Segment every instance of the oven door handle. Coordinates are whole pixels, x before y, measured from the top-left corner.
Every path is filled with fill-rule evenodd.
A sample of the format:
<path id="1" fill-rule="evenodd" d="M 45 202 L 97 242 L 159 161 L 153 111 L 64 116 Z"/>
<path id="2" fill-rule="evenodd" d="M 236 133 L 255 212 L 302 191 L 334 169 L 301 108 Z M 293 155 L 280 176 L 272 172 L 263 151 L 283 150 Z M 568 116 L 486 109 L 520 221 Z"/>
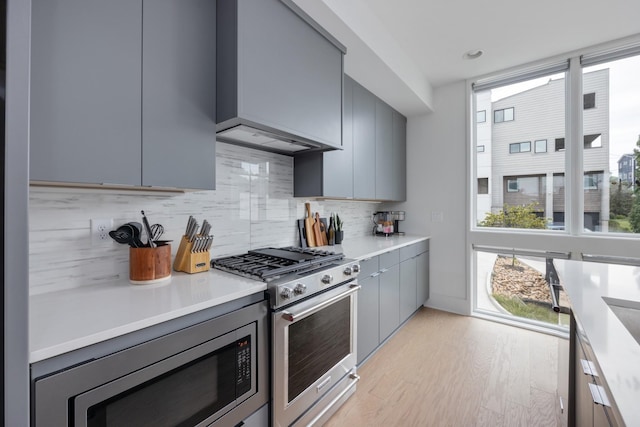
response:
<path id="1" fill-rule="evenodd" d="M 296 313 L 285 311 L 282 313 L 282 317 L 287 321 L 294 322 L 311 314 L 318 311 L 351 294 L 356 292 L 361 289 L 361 285 L 355 284 L 351 284 L 349 289 L 342 293 L 341 293 L 307 309 Z"/>

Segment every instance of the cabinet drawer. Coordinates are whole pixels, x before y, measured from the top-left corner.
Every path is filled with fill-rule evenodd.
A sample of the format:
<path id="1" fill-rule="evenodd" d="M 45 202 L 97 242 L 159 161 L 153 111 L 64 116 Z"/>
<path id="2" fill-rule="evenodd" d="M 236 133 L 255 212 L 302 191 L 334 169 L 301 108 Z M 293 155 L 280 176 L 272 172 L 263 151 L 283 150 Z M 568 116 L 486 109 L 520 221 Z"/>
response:
<path id="1" fill-rule="evenodd" d="M 360 270 L 359 277 L 363 279 L 366 278 L 379 271 L 379 260 L 378 256 L 362 260 L 359 262 L 360 266 Z"/>
<path id="2" fill-rule="evenodd" d="M 429 240 L 425 240 L 417 243 L 412 246 L 415 246 L 415 255 L 418 255 L 425 252 L 429 251 Z"/>
<path id="3" fill-rule="evenodd" d="M 397 249 L 395 250 L 379 255 L 379 267 L 382 271 L 382 269 L 387 269 L 399 263 L 400 261 L 399 250 Z"/>
<path id="4" fill-rule="evenodd" d="M 399 261 L 401 262 L 414 257 L 416 254 L 417 256 L 416 248 L 417 250 L 417 245 L 415 244 L 411 244 L 413 245 L 406 246 L 399 249 Z"/>

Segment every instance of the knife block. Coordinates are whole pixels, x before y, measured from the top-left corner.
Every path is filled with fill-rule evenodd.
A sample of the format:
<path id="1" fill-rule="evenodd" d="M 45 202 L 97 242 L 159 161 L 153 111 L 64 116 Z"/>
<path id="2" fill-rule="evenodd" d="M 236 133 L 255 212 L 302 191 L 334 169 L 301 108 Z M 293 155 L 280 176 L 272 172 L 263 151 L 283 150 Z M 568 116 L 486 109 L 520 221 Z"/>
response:
<path id="1" fill-rule="evenodd" d="M 168 244 L 154 248 L 148 247 L 138 248 L 130 247 L 129 273 L 130 284 L 148 284 L 157 283 L 171 278 L 171 246 Z"/>
<path id="2" fill-rule="evenodd" d="M 188 240 L 186 236 L 183 236 L 180 243 L 173 265 L 173 269 L 176 271 L 182 271 L 190 274 L 202 272 L 209 270 L 210 255 L 210 251 L 198 252 L 192 252 L 193 243 Z"/>

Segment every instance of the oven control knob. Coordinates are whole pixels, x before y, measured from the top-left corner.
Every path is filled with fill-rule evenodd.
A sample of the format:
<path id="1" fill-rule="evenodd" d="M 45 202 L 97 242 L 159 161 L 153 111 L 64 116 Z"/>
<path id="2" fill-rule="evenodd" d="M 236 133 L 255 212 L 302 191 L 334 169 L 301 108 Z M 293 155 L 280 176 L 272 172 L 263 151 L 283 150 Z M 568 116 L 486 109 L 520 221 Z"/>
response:
<path id="1" fill-rule="evenodd" d="M 327 274 L 328 275 L 324 275 L 321 280 L 323 284 L 329 284 L 333 281 L 333 277 L 331 275 Z"/>
<path id="2" fill-rule="evenodd" d="M 352 268 L 347 266 L 344 270 L 343 273 L 344 275 L 349 276 L 351 275 L 353 271 Z"/>
<path id="3" fill-rule="evenodd" d="M 289 299 L 293 297 L 293 292 L 291 288 L 286 287 L 282 287 L 280 290 L 280 295 L 282 299 Z"/>
<path id="4" fill-rule="evenodd" d="M 360 265 L 358 264 L 354 264 L 352 267 L 352 271 L 355 273 L 359 273 L 360 271 Z"/>
<path id="5" fill-rule="evenodd" d="M 294 293 L 297 295 L 301 295 L 305 293 L 307 286 L 301 283 L 299 283 L 295 286 L 294 291 Z"/>

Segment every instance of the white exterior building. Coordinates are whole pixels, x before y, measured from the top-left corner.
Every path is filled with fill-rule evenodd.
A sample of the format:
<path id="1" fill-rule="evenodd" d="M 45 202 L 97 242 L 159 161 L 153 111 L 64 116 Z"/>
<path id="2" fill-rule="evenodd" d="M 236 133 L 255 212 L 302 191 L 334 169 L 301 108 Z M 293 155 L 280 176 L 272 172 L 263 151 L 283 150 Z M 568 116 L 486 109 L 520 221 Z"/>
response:
<path id="1" fill-rule="evenodd" d="M 549 79 L 546 84 L 491 102 L 490 91 L 477 94 L 477 111 L 486 110 L 486 122 L 477 124 L 477 167 L 478 187 L 477 218 L 480 222 L 488 211 L 499 212 L 506 205 L 521 205 L 536 204 L 538 212 L 557 226 L 564 225 L 565 125 L 565 78 Z M 584 112 L 583 129 L 584 133 L 585 209 L 584 215 L 585 227 L 594 230 L 607 231 L 609 215 L 609 70 L 605 69 L 583 74 Z M 489 194 L 480 194 L 480 179 L 489 177 Z M 486 202 L 487 197 L 491 200 L 489 208 Z"/>

